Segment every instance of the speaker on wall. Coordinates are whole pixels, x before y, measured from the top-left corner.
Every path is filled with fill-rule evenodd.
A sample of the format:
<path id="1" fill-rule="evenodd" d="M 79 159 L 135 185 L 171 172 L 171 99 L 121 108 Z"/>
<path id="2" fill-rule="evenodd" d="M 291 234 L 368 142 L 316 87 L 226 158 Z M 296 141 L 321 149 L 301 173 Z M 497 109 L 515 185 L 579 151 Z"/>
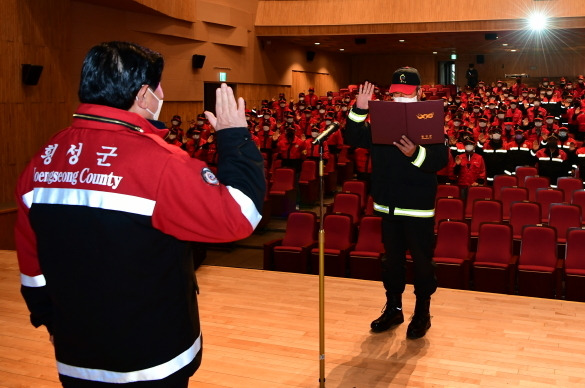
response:
<path id="1" fill-rule="evenodd" d="M 314 61 L 313 60 L 314 58 L 316 53 L 313 51 L 307 51 L 306 54 L 306 58 L 308 62 Z"/>
<path id="2" fill-rule="evenodd" d="M 28 64 L 22 64 L 22 81 L 24 85 L 37 85 L 41 75 L 44 66 Z"/>
<path id="3" fill-rule="evenodd" d="M 200 69 L 203 67 L 205 60 L 206 56 L 204 55 L 196 55 L 196 54 L 192 56 L 192 68 L 195 69 Z"/>
<path id="4" fill-rule="evenodd" d="M 476 63 L 479 64 L 484 64 L 485 60 L 485 59 L 484 55 L 477 55 L 476 58 Z"/>
<path id="5" fill-rule="evenodd" d="M 497 40 L 498 38 L 498 37 L 497 33 L 486 33 L 485 36 L 485 40 Z"/>
<path id="6" fill-rule="evenodd" d="M 355 38 L 354 40 L 355 44 L 365 44 L 367 43 L 367 39 L 365 38 Z"/>

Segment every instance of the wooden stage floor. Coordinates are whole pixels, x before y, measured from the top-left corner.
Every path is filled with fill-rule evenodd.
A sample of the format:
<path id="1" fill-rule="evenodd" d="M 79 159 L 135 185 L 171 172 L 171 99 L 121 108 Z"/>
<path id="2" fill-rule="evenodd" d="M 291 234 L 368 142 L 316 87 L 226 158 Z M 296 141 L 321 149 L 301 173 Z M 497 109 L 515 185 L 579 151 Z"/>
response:
<path id="1" fill-rule="evenodd" d="M 405 340 L 406 322 L 394 330 L 375 335 L 369 331 L 369 322 L 378 316 L 384 303 L 383 289 L 379 282 L 326 277 L 326 386 L 350 388 L 413 387 L 585 387 L 585 304 L 581 303 L 445 289 L 438 289 L 431 306 L 432 328 L 423 339 Z M 317 387 L 319 374 L 318 347 L 318 280 L 316 276 L 224 267 L 202 266 L 197 272 L 201 293 L 199 299 L 204 341 L 203 365 L 191 379 L 190 387 L 215 388 L 233 387 L 242 388 Z M 19 280 L 15 252 L 0 250 L 0 387 L 59 387 L 51 346 L 45 329 L 35 329 L 28 323 L 28 313 L 19 292 Z M 407 317 L 412 314 L 414 299 L 411 286 L 404 295 L 404 310 Z"/>

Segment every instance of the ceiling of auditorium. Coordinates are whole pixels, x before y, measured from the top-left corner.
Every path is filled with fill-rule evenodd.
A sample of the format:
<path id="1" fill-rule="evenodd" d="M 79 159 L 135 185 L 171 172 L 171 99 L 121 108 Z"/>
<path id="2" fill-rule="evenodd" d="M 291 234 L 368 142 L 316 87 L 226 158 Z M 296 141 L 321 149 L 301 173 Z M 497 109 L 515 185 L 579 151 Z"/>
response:
<path id="1" fill-rule="evenodd" d="M 266 43 L 273 44 L 285 42 L 306 48 L 308 50 L 318 51 L 339 52 L 341 48 L 345 53 L 354 54 L 391 54 L 414 55 L 428 55 L 435 51 L 440 54 L 469 54 L 476 55 L 481 54 L 508 53 L 512 54 L 525 52 L 560 53 L 567 51 L 585 52 L 585 28 L 573 28 L 575 29 L 549 30 L 540 32 L 522 31 L 506 31 L 490 32 L 482 31 L 431 33 L 363 35 L 294 36 L 278 37 L 263 36 L 259 38 Z M 497 34 L 497 39 L 491 39 L 486 34 Z M 365 43 L 356 43 L 356 39 L 365 39 Z M 321 43 L 315 46 L 315 42 Z"/>

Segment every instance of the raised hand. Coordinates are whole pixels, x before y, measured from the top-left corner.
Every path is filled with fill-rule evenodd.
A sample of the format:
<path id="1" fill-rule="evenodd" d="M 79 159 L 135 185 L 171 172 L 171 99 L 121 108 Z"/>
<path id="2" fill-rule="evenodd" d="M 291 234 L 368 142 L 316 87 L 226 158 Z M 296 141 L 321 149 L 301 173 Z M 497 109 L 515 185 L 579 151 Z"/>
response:
<path id="1" fill-rule="evenodd" d="M 216 110 L 217 118 L 212 112 L 206 111 L 204 113 L 206 117 L 217 132 L 218 131 L 226 128 L 243 127 L 247 127 L 247 124 L 245 116 L 245 104 L 243 98 L 240 97 L 236 103 L 232 88 L 227 86 L 224 82 L 220 87 L 216 89 Z"/>
<path id="2" fill-rule="evenodd" d="M 372 100 L 372 97 L 374 89 L 374 85 L 366 81 L 364 84 L 359 86 L 358 93 L 356 97 L 356 107 L 360 109 L 369 109 L 368 105 L 368 101 Z"/>

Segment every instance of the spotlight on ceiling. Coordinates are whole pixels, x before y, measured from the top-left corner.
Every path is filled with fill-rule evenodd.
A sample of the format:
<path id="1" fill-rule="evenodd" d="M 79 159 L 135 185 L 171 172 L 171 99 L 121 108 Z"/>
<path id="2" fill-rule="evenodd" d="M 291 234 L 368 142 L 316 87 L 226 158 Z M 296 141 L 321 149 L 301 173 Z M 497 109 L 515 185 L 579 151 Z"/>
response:
<path id="1" fill-rule="evenodd" d="M 541 12 L 534 12 L 527 18 L 527 22 L 528 26 L 532 31 L 539 32 L 547 29 L 548 27 L 548 17 L 544 14 Z"/>

